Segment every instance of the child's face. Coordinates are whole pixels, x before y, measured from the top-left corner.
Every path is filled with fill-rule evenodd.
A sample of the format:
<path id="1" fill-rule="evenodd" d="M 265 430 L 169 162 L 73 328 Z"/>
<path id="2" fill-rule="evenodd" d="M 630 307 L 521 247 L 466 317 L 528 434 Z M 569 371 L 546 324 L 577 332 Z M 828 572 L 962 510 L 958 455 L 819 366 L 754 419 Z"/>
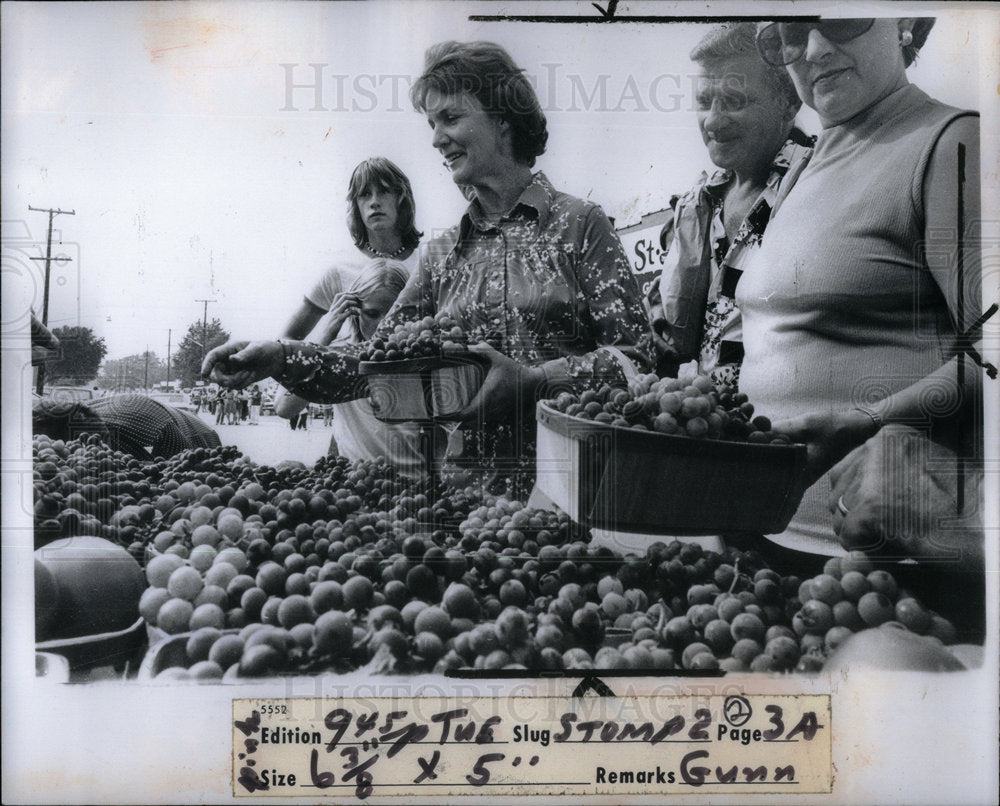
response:
<path id="1" fill-rule="evenodd" d="M 378 325 L 395 302 L 396 294 L 390 289 L 383 286 L 370 292 L 362 302 L 361 313 L 359 317 L 359 329 L 364 339 L 371 338 Z"/>

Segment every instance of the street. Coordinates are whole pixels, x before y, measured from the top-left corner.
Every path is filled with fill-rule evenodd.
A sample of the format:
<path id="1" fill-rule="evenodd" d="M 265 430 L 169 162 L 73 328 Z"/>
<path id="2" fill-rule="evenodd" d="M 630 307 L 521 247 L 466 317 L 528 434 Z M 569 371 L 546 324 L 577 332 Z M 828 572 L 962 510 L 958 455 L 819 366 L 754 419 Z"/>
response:
<path id="1" fill-rule="evenodd" d="M 321 457 L 326 455 L 333 429 L 324 427 L 321 420 L 314 422 L 310 420 L 307 430 L 291 430 L 287 420 L 276 416 L 260 416 L 260 425 L 250 425 L 248 421 L 235 425 L 215 425 L 215 416 L 201 411 L 198 416 L 218 433 L 223 445 L 235 445 L 247 456 L 255 462 L 273 466 L 285 460 L 297 460 L 311 467 Z"/>

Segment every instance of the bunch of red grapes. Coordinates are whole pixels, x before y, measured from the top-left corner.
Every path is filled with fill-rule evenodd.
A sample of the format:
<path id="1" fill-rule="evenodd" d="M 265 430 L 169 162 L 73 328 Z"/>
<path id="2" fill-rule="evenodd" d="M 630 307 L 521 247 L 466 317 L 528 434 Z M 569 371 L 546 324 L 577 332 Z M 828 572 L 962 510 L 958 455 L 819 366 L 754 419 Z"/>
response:
<path id="1" fill-rule="evenodd" d="M 470 342 L 467 334 L 450 315 L 444 312 L 440 312 L 434 316 L 430 316 L 397 325 L 391 335 L 385 338 L 375 338 L 362 351 L 359 356 L 360 360 L 377 362 L 394 361 L 428 357 L 433 358 L 439 357 L 446 353 L 459 350 Z"/>

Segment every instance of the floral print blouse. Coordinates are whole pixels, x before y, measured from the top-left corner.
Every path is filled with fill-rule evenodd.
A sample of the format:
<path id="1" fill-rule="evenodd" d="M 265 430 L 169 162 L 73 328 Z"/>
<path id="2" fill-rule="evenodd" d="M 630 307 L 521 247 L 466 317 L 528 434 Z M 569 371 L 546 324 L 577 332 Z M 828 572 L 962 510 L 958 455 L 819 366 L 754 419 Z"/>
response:
<path id="1" fill-rule="evenodd" d="M 528 366 L 543 366 L 548 383 L 541 394 L 549 396 L 566 389 L 578 391 L 608 383 L 624 384 L 628 373 L 649 371 L 653 363 L 650 329 L 640 292 L 613 226 L 598 206 L 555 190 L 543 173 L 536 173 L 512 209 L 496 222 L 488 221 L 475 200 L 457 225 L 427 244 L 416 272 L 376 331 L 375 338 L 388 336 L 398 324 L 443 311 L 449 313 L 470 336 L 470 341 L 487 341 L 504 354 Z M 502 474 L 534 477 L 534 399 L 524 401 L 521 411 L 513 411 L 507 422 L 487 424 L 482 430 L 464 429 L 449 443 L 449 458 L 473 468 L 490 468 Z M 297 394 L 313 401 L 339 401 L 363 394 L 356 372 L 359 347 L 326 348 L 306 343 L 292 343 L 285 346 L 285 368 L 278 380 Z"/>

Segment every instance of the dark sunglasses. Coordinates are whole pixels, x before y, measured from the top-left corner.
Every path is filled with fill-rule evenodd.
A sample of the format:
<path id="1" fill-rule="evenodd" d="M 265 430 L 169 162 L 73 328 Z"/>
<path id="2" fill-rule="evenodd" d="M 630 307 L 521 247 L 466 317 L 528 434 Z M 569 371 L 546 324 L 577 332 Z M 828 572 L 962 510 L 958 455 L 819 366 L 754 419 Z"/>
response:
<path id="1" fill-rule="evenodd" d="M 817 29 L 825 39 L 833 43 L 840 44 L 853 40 L 870 30 L 875 21 L 872 17 L 867 19 L 835 19 L 817 22 L 801 23 L 771 23 L 759 31 L 756 38 L 757 48 L 763 60 L 768 64 L 774 66 L 783 66 L 794 63 L 801 58 L 807 47 L 809 34 L 812 29 Z"/>

